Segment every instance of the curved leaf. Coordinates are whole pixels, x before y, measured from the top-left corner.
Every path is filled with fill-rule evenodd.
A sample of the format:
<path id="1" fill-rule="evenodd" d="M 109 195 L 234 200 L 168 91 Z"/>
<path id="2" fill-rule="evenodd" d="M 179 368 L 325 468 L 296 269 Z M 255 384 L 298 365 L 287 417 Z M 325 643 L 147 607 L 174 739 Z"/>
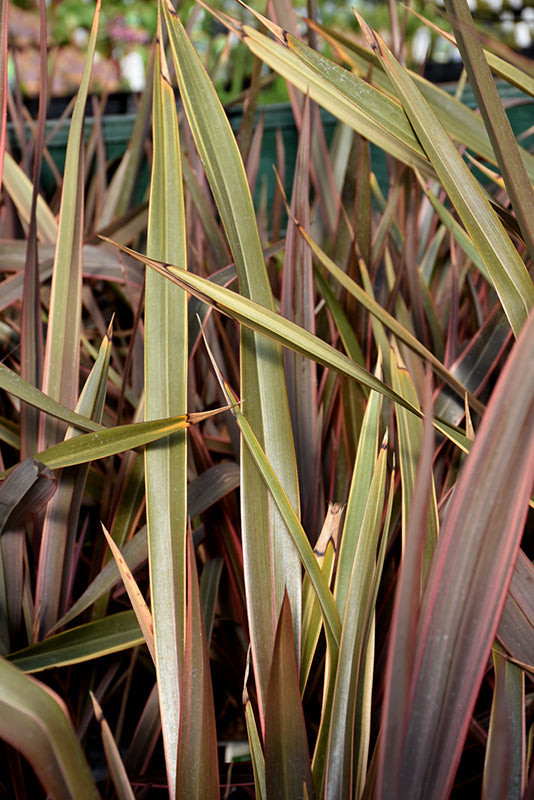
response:
<path id="1" fill-rule="evenodd" d="M 12 664 L 0 657 L 0 736 L 25 756 L 35 771 L 45 790 L 56 800 L 98 800 L 99 796 L 89 768 L 63 706 L 56 695 L 48 688 L 23 673 Z"/>

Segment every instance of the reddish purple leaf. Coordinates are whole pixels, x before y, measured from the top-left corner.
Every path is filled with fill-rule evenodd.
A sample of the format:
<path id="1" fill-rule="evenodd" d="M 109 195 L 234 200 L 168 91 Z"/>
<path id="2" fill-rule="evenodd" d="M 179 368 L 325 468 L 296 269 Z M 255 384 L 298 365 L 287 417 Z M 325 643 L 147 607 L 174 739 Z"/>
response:
<path id="1" fill-rule="evenodd" d="M 293 629 L 290 604 L 287 592 L 285 592 L 278 623 L 267 692 L 265 723 L 265 767 L 267 794 L 268 799 L 283 798 L 305 799 L 304 787 L 305 785 L 308 799 L 316 798 L 312 778 L 305 723 L 300 693 L 294 645 Z"/>
<path id="2" fill-rule="evenodd" d="M 181 715 L 178 748 L 176 799 L 181 800 L 219 800 L 218 758 L 215 716 L 207 642 L 200 601 L 197 571 L 191 538 L 188 537 L 187 611 L 184 650 L 184 668 L 182 686 Z"/>
<path id="3" fill-rule="evenodd" d="M 534 313 L 524 326 L 498 382 L 447 509 L 422 600 L 413 655 L 397 649 L 390 657 L 384 711 L 377 796 L 403 798 L 423 797 L 427 800 L 446 797 L 450 792 L 480 685 L 502 612 L 518 553 L 534 477 Z M 408 656 L 413 666 L 406 688 L 400 697 L 396 695 L 398 671 Z M 388 716 L 391 703 L 396 705 L 395 724 L 391 724 Z"/>
<path id="4" fill-rule="evenodd" d="M 534 567 L 522 550 L 520 550 L 513 574 L 497 633 L 498 637 L 512 658 L 522 663 L 532 666 L 534 665 Z"/>
<path id="5" fill-rule="evenodd" d="M 36 459 L 31 457 L 26 459 L 16 466 L 0 484 L 0 532 L 5 529 L 17 529 L 27 521 L 47 503 L 56 491 L 57 485 L 54 473 Z"/>

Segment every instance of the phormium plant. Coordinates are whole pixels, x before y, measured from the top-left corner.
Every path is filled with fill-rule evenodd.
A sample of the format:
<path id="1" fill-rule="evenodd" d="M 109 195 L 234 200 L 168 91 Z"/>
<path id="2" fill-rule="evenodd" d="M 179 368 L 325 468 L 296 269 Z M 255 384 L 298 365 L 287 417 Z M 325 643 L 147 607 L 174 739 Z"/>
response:
<path id="1" fill-rule="evenodd" d="M 252 12 L 246 24 L 203 4 L 257 58 L 237 137 L 175 8 L 161 0 L 147 88 L 127 151 L 118 164 L 107 164 L 98 103 L 90 137 L 84 138 L 84 116 L 100 15 L 97 2 L 85 70 L 72 113 L 64 171 L 52 196 L 40 195 L 41 168 L 49 158 L 46 130 L 46 8 L 41 1 L 41 107 L 36 125 L 27 125 L 7 87 L 7 0 L 0 0 L 0 239 L 1 291 L 0 676 L 1 797 L 109 797 L 412 798 L 532 796 L 530 678 L 534 668 L 532 538 L 527 524 L 534 476 L 533 158 L 511 129 L 494 77 L 533 97 L 530 65 L 482 47 L 465 0 L 445 0 L 451 30 L 480 112 L 443 90 L 406 69 L 378 34 L 358 17 L 358 33 L 330 30 L 309 19 L 319 50 L 301 37 L 291 3 L 272 0 L 267 18 Z M 286 79 L 299 137 L 298 157 L 288 176 L 282 135 L 272 160 L 280 178 L 271 203 L 258 172 L 263 122 L 256 112 L 263 79 L 261 65 Z M 140 166 L 148 156 L 151 173 L 145 202 L 136 203 Z M 319 106 L 339 120 L 334 137 L 326 141 Z"/>

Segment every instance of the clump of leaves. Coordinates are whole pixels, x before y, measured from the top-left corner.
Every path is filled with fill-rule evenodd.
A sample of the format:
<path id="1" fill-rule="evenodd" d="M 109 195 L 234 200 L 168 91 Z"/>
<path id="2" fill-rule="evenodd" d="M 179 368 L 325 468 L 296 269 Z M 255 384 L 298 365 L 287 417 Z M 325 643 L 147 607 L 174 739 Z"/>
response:
<path id="1" fill-rule="evenodd" d="M 96 7 L 86 67 L 72 116 L 64 171 L 57 196 L 47 204 L 39 194 L 40 167 L 46 156 L 44 101 L 33 140 L 33 159 L 12 157 L 1 134 L 0 262 L 5 273 L 2 312 L 2 467 L 0 533 L 0 720 L 6 793 L 31 797 L 158 796 L 212 798 L 236 789 L 255 797 L 448 797 L 467 784 L 471 795 L 518 796 L 530 792 L 528 681 L 534 664 L 531 540 L 526 526 L 534 479 L 534 341 L 531 210 L 534 161 L 510 129 L 491 72 L 532 95 L 532 80 L 521 67 L 481 49 L 465 2 L 450 0 L 447 15 L 481 113 L 405 69 L 362 18 L 360 40 L 314 26 L 337 54 L 331 61 L 302 41 L 292 9 L 279 1 L 257 27 L 210 9 L 260 61 L 286 79 L 299 136 L 298 155 L 287 180 L 282 137 L 273 160 L 281 177 L 272 205 L 256 187 L 263 122 L 253 123 L 261 73 L 256 70 L 237 139 L 207 74 L 174 8 L 162 1 L 152 64 L 152 88 L 144 94 L 128 151 L 111 175 L 97 124 L 85 144 L 83 119 L 100 13 Z M 135 187 L 147 151 L 151 172 L 146 201 L 136 206 Z M 333 141 L 327 146 L 318 105 L 340 120 Z M 239 742 L 249 755 L 245 767 L 224 763 Z M 388 185 L 375 176 L 377 147 L 388 160 Z M 0 86 L 6 87 L 6 35 L 0 41 Z"/>

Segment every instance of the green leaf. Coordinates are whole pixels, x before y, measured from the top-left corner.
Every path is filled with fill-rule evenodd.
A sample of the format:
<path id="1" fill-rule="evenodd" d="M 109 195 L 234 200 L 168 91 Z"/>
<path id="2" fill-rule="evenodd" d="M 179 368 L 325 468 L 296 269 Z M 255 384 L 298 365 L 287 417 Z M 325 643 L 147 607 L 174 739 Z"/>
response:
<path id="1" fill-rule="evenodd" d="M 523 70 L 518 68 L 510 61 L 506 60 L 490 50 L 484 49 L 484 55 L 491 69 L 494 73 L 522 91 L 534 97 L 534 78 Z M 454 36 L 450 33 L 411 9 L 412 13 L 427 26 L 432 30 L 452 44 L 456 47 L 456 41 Z"/>
<path id="2" fill-rule="evenodd" d="M 145 450 L 145 476 L 151 596 L 156 652 L 156 665 L 170 795 L 174 797 L 180 714 L 180 685 L 182 678 L 184 652 L 186 585 L 187 477 L 187 440 L 183 430 L 169 438 L 163 447 L 157 444 Z M 147 253 L 155 258 L 170 259 L 185 267 L 187 263 L 186 238 L 179 135 L 174 93 L 169 81 L 162 48 L 158 42 L 155 59 L 153 121 L 154 156 L 150 188 Z M 145 416 L 148 421 L 178 414 L 187 408 L 187 362 L 188 354 L 187 297 L 177 286 L 167 286 L 162 276 L 155 273 L 146 275 L 145 328 Z"/>
<path id="3" fill-rule="evenodd" d="M 277 314 L 244 298 L 240 295 L 175 266 L 162 264 L 119 244 L 120 249 L 132 255 L 158 271 L 164 274 L 200 299 L 243 324 L 263 334 L 333 370 L 377 391 L 421 417 L 421 411 L 413 406 L 384 383 L 373 376 L 360 366 L 331 346 L 309 332 Z M 457 428 L 437 418 L 434 422 L 436 428 L 467 453 L 470 447 L 470 440 Z M 458 386 L 458 381 L 446 371 L 449 376 L 449 382 Z M 395 328 L 402 332 L 406 330 L 395 321 Z M 480 402 L 473 397 L 472 404 L 479 408 Z M 431 359 L 431 351 L 426 351 Z"/>
<path id="4" fill-rule="evenodd" d="M 484 57 L 482 46 L 475 28 L 467 0 L 444 0 L 448 16 L 455 33 L 458 48 L 489 137 L 517 220 L 531 260 L 534 256 L 534 190 L 527 174 L 511 125 L 504 108 L 489 66 Z"/>
<path id="5" fill-rule="evenodd" d="M 370 388 L 399 403 L 420 417 L 422 412 L 410 406 L 406 400 L 395 393 L 392 389 L 369 373 L 362 367 L 324 341 L 294 323 L 232 291 L 216 285 L 212 282 L 172 265 L 161 264 L 121 245 L 120 249 L 137 258 L 177 283 L 203 301 L 247 326 L 291 349 Z"/>
<path id="6" fill-rule="evenodd" d="M 102 525 L 103 532 L 120 574 L 125 588 L 136 616 L 146 644 L 153 661 L 155 661 L 154 636 L 152 617 L 145 600 L 138 586 L 126 561 L 115 543 L 104 526 Z"/>
<path id="7" fill-rule="evenodd" d="M 222 221 L 237 270 L 241 294 L 273 314 L 274 304 L 246 174 L 235 138 L 214 87 L 203 67 L 179 19 L 170 5 L 165 3 L 163 7 L 181 96 L 188 122 Z M 301 599 L 301 577 L 298 555 L 276 508 L 270 502 L 268 492 L 247 451 L 243 447 L 241 461 L 241 519 L 244 568 L 249 627 L 261 718 L 263 711 L 277 617 L 286 588 L 290 597 L 296 646 L 300 651 Z M 246 415 L 294 507 L 298 510 L 299 500 L 296 462 L 285 380 L 282 352 L 278 344 L 244 328 L 240 333 L 241 396 L 247 399 Z"/>
<path id="8" fill-rule="evenodd" d="M 480 413 L 483 409 L 483 405 L 478 400 L 468 393 L 464 386 L 450 373 L 433 353 L 429 350 L 403 325 L 391 314 L 384 309 L 377 303 L 372 295 L 370 284 L 366 291 L 352 279 L 318 246 L 304 229 L 300 226 L 301 233 L 307 242 L 317 260 L 336 280 L 344 288 L 364 306 L 374 318 L 380 322 L 420 357 L 429 362 L 438 375 L 457 393 L 463 398 L 468 394 L 470 404 Z M 366 270 L 365 264 L 361 261 L 360 266 L 365 282 Z"/>
<path id="9" fill-rule="evenodd" d="M 188 487 L 188 517 L 193 518 L 205 510 L 239 485 L 239 471 L 237 465 L 227 462 L 213 466 L 196 478 Z M 71 606 L 63 617 L 53 626 L 52 631 L 69 623 L 81 613 L 107 594 L 121 578 L 114 560 L 110 560 L 101 570 L 84 592 Z M 146 525 L 121 546 L 121 553 L 132 572 L 148 559 L 147 533 Z M 139 513 L 138 494 L 136 489 L 134 498 L 127 492 L 124 503 L 125 511 L 129 501 L 133 502 L 126 522 L 119 524 L 115 517 L 114 534 L 121 533 L 118 541 L 123 541 L 122 530 L 129 529 L 131 522 L 130 517 L 134 517 Z M 137 486 L 137 475 L 135 482 Z"/>
<path id="10" fill-rule="evenodd" d="M 418 73 L 406 70 L 416 84 L 453 139 L 490 163 L 496 163 L 496 159 L 481 116 L 474 111 L 444 88 L 427 80 Z M 372 50 L 365 48 L 349 35 L 344 35 L 342 31 L 329 29 L 314 24 L 337 51 L 342 53 L 352 70 L 365 80 L 370 80 L 373 86 L 385 94 L 395 97 L 395 90 Z M 523 91 L 534 96 L 534 81 L 530 76 L 494 54 L 485 49 L 484 54 L 493 72 L 509 81 Z M 455 45 L 454 37 L 417 13 L 410 7 L 410 12 L 431 29 Z M 527 150 L 520 148 L 521 156 L 531 180 L 534 180 L 534 158 Z M 300 42 L 300 49 L 305 46 Z"/>
<path id="11" fill-rule="evenodd" d="M 534 287 L 524 264 L 482 189 L 465 164 L 437 117 L 407 73 L 394 58 L 383 41 L 360 18 L 360 23 L 370 45 L 378 56 L 396 90 L 411 123 L 465 227 L 485 264 L 486 268 L 516 336 L 521 329 L 534 302 Z"/>
<path id="12" fill-rule="evenodd" d="M 339 615 L 327 582 L 299 520 L 272 466 L 269 462 L 247 420 L 236 405 L 234 413 L 245 443 L 269 490 L 287 526 L 306 572 L 314 589 L 322 612 L 327 640 L 333 652 L 333 659 L 338 648 L 341 629 Z"/>
<path id="13" fill-rule="evenodd" d="M 407 528 L 412 499 L 415 488 L 417 466 L 419 459 L 423 435 L 423 426 L 421 421 L 403 409 L 396 407 L 397 428 L 399 440 L 398 449 L 401 477 L 402 499 L 402 522 L 403 540 Z M 421 586 L 423 586 L 432 556 L 433 550 L 438 537 L 439 527 L 436 495 L 433 478 L 430 486 L 428 504 L 427 534 L 425 539 L 421 581 Z M 411 376 L 402 360 L 399 352 L 394 348 L 390 361 L 393 386 L 414 404 L 418 404 L 417 394 Z"/>
<path id="14" fill-rule="evenodd" d="M 0 388 L 27 403 L 42 411 L 82 430 L 90 430 L 95 431 L 103 429 L 102 425 L 66 408 L 55 400 L 29 384 L 21 377 L 4 365 L 0 363 Z"/>
<path id="15" fill-rule="evenodd" d="M 335 597 L 340 616 L 344 615 L 347 595 L 349 588 L 354 561 L 360 535 L 360 531 L 376 461 L 376 456 L 378 448 L 380 416 L 382 408 L 382 396 L 376 392 L 372 392 L 368 401 L 362 426 L 351 482 L 341 542 L 335 582 Z M 376 369 L 377 378 L 381 375 L 381 358 Z"/>
<path id="16" fill-rule="evenodd" d="M 367 495 L 367 501 L 362 519 L 353 561 L 344 614 L 331 717 L 326 776 L 325 798 L 351 797 L 354 766 L 354 736 L 359 740 L 359 734 L 353 734 L 353 726 L 360 727 L 360 720 L 355 717 L 359 686 L 363 681 L 369 636 L 373 625 L 374 609 L 368 606 L 376 564 L 386 483 L 387 439 L 383 442 L 377 459 Z"/>
<path id="17" fill-rule="evenodd" d="M 31 765 L 44 788 L 56 800 L 98 800 L 99 796 L 88 765 L 69 720 L 65 708 L 55 693 L 35 680 L 25 675 L 12 664 L 0 657 L 0 737 L 21 753 Z"/>
<path id="18" fill-rule="evenodd" d="M 35 607 L 38 611 L 39 628 L 41 633 L 47 633 L 61 613 L 74 556 L 76 531 L 86 478 L 88 473 L 88 463 L 65 471 L 59 475 L 57 491 L 47 506 L 43 524 L 35 593 Z M 84 386 L 76 407 L 77 412 L 101 422 L 103 411 L 111 349 L 111 328 L 104 338 L 97 357 Z M 65 435 L 65 440 L 57 447 L 68 446 L 69 441 L 78 442 L 77 428 L 69 427 Z"/>
<path id="19" fill-rule="evenodd" d="M 70 606 L 68 610 L 51 629 L 50 633 L 54 632 L 57 628 L 65 626 L 111 590 L 120 581 L 120 574 L 116 563 L 112 558 L 102 569 L 78 599 Z M 148 554 L 147 536 L 146 525 L 121 547 L 121 554 L 132 573 L 140 565 L 147 560 Z"/>
<path id="20" fill-rule="evenodd" d="M 92 702 L 96 720 L 99 724 L 107 763 L 110 775 L 112 781 L 119 800 L 136 800 L 120 755 L 119 749 L 108 724 L 103 714 L 101 707 L 93 693 L 89 692 Z"/>
<path id="21" fill-rule="evenodd" d="M 38 454 L 36 458 L 51 469 L 57 469 L 84 463 L 103 458 L 131 449 L 137 448 L 184 430 L 192 424 L 220 412 L 222 408 L 214 411 L 196 414 L 184 414 L 174 417 L 142 423 L 133 423 L 78 436 L 55 445 Z"/>
<path id="22" fill-rule="evenodd" d="M 29 223 L 33 188 L 30 180 L 19 165 L 17 165 L 10 153 L 6 151 L 4 154 L 3 185 L 13 201 L 22 220 L 27 224 Z M 58 225 L 54 215 L 40 193 L 37 200 L 36 216 L 37 220 L 37 236 L 40 241 L 55 244 L 58 236 Z"/>
<path id="23" fill-rule="evenodd" d="M 144 643 L 144 639 L 133 611 L 126 611 L 111 615 L 101 620 L 85 624 L 47 638 L 41 642 L 9 655 L 9 661 L 25 672 L 36 672 L 52 668 L 85 662 L 109 654 L 122 651 Z"/>
<path id="24" fill-rule="evenodd" d="M 509 661 L 497 647 L 493 653 L 495 684 L 489 727 L 484 769 L 483 790 L 482 795 L 485 800 L 499 800 L 504 797 L 511 798 L 519 798 L 523 796 L 525 781 L 525 696 L 524 685 L 525 677 L 522 669 Z"/>
<path id="25" fill-rule="evenodd" d="M 247 668 L 243 698 L 247 731 L 251 754 L 254 775 L 256 796 L 258 800 L 267 800 L 265 773 L 265 764 L 261 741 L 259 736 L 252 706 L 246 687 L 246 680 L 248 676 L 248 666 L 249 658 L 247 658 Z"/>
<path id="26" fill-rule="evenodd" d="M 303 628 L 300 680 L 301 692 L 303 694 L 310 672 L 322 626 L 322 614 L 314 591 L 308 575 L 304 575 L 303 588 Z M 334 569 L 340 535 L 340 527 L 343 511 L 343 506 L 339 504 L 329 504 L 326 518 L 313 551 L 329 586 L 334 573 Z"/>
<path id="27" fill-rule="evenodd" d="M 79 375 L 79 358 L 81 314 L 83 215 L 83 122 L 96 43 L 101 4 L 98 0 L 88 44 L 84 69 L 71 120 L 67 145 L 64 177 L 51 288 L 50 306 L 43 375 L 43 391 L 68 407 L 73 407 L 77 399 Z M 58 426 L 47 420 L 44 438 L 47 445 L 58 440 Z"/>
<path id="28" fill-rule="evenodd" d="M 84 227 L 83 202 L 84 179 L 83 122 L 97 35 L 101 3 L 97 1 L 84 68 L 69 130 L 56 248 L 50 293 L 50 303 L 43 375 L 43 391 L 70 409 L 78 401 L 81 318 L 82 268 L 82 250 Z M 66 589 L 66 579 L 74 549 L 74 529 L 77 523 L 86 472 L 82 469 L 66 472 L 60 477 L 56 494 L 45 512 L 35 594 L 35 608 L 38 615 L 38 631 L 42 635 L 55 623 L 62 610 L 61 605 Z M 64 436 L 64 427 L 54 419 L 46 417 L 43 422 L 39 446 L 54 444 Z M 96 374 L 107 369 L 103 358 L 94 368 Z M 96 401 L 92 410 L 98 418 Z"/>
<path id="29" fill-rule="evenodd" d="M 355 76 L 309 48 L 303 45 L 288 32 L 271 23 L 251 8 L 249 8 L 280 40 L 275 42 L 249 26 L 243 25 L 203 3 L 208 10 L 239 37 L 255 55 L 293 85 L 354 130 L 404 163 L 417 168 L 427 175 L 432 174 L 426 157 L 415 135 L 394 100 L 373 88 L 369 83 Z"/>
<path id="30" fill-rule="evenodd" d="M 420 184 L 422 188 L 446 229 L 453 234 L 456 241 L 463 251 L 487 280 L 490 280 L 484 262 L 472 241 L 464 229 L 427 186 L 420 176 L 416 173 Z"/>

